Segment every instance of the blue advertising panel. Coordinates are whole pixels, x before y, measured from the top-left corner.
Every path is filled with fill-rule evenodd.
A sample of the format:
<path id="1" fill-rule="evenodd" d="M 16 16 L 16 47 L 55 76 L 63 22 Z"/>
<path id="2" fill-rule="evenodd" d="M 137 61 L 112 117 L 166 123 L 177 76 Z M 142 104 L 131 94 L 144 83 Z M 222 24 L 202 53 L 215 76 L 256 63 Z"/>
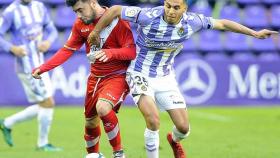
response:
<path id="1" fill-rule="evenodd" d="M 175 68 L 176 76 L 180 89 L 184 96 L 188 105 L 266 105 L 279 104 L 280 100 L 280 68 L 279 66 L 280 60 L 279 56 L 271 55 L 257 57 L 249 54 L 241 54 L 230 57 L 220 54 L 214 54 L 204 57 L 194 54 L 189 54 L 185 53 L 178 56 L 175 61 Z M 89 70 L 89 63 L 84 53 L 74 53 L 76 54 L 61 66 L 51 71 L 50 75 L 53 85 L 56 103 L 66 105 L 83 105 L 87 79 Z M 14 71 L 14 58 L 8 54 L 2 53 L 0 59 L 0 105 L 24 105 L 28 104 L 22 87 Z M 129 105 L 134 105 L 130 96 L 126 99 L 125 103 Z"/>

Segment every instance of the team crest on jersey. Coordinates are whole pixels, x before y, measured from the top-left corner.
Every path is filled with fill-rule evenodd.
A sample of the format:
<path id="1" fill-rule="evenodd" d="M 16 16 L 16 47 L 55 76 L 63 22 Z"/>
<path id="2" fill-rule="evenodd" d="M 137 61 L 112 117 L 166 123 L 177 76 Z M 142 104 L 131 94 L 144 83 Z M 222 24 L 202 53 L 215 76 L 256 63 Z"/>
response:
<path id="1" fill-rule="evenodd" d="M 138 13 L 140 9 L 136 7 L 129 7 L 131 8 L 127 8 L 125 12 L 125 16 L 130 17 L 135 17 L 133 16 L 137 15 L 137 13 Z"/>
<path id="2" fill-rule="evenodd" d="M 179 28 L 178 32 L 177 32 L 179 36 L 182 36 L 183 35 L 185 30 L 184 29 L 182 26 L 181 28 Z"/>

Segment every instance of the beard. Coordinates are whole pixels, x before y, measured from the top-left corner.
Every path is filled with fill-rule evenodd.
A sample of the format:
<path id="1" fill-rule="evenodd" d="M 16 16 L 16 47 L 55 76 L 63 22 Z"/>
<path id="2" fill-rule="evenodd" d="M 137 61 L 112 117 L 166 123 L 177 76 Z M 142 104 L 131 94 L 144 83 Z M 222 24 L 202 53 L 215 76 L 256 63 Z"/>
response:
<path id="1" fill-rule="evenodd" d="M 87 25 L 88 25 L 92 23 L 96 18 L 96 13 L 93 11 L 90 18 L 86 20 L 84 19 L 80 19 Z"/>

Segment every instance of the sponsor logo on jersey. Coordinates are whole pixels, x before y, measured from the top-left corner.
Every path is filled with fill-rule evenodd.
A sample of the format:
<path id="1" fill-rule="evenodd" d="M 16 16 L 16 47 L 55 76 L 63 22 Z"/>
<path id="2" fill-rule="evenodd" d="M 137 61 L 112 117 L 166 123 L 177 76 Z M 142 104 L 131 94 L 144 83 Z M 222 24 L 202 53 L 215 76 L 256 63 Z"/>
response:
<path id="1" fill-rule="evenodd" d="M 81 32 L 84 33 L 85 32 L 89 32 L 90 31 L 89 28 L 85 28 L 81 29 Z"/>

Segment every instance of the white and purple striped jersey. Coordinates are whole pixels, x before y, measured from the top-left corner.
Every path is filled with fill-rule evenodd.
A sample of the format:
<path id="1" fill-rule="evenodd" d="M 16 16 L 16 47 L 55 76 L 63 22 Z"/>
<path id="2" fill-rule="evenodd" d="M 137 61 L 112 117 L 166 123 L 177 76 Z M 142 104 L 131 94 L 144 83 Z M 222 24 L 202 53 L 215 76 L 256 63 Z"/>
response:
<path id="1" fill-rule="evenodd" d="M 16 69 L 18 73 L 30 73 L 33 68 L 37 67 L 43 63 L 43 53 L 38 52 L 37 44 L 43 40 L 49 40 L 52 44 L 57 37 L 58 33 L 51 20 L 47 10 L 43 3 L 32 0 L 29 4 L 23 5 L 20 0 L 16 0 L 8 6 L 1 14 L 0 21 L 0 48 L 8 53 L 12 45 L 22 46 L 26 51 L 28 55 L 23 57 L 16 57 Z M 12 42 L 5 40 L 4 35 L 10 30 L 12 37 Z"/>
<path id="2" fill-rule="evenodd" d="M 121 18 L 128 21 L 133 22 L 138 24 L 138 35 L 136 43 L 137 47 L 137 54 L 136 59 L 133 60 L 130 65 L 128 71 L 135 71 L 140 72 L 145 75 L 151 77 L 157 77 L 169 75 L 172 71 L 173 67 L 172 66 L 174 62 L 174 58 L 182 49 L 184 40 L 188 39 L 194 33 L 202 29 L 213 29 L 213 19 L 210 17 L 206 17 L 200 14 L 190 13 L 184 13 L 182 18 L 178 24 L 174 25 L 169 24 L 165 22 L 163 18 L 164 14 L 164 7 L 162 6 L 157 7 L 153 8 L 146 8 L 132 7 L 124 6 L 122 10 Z"/>

